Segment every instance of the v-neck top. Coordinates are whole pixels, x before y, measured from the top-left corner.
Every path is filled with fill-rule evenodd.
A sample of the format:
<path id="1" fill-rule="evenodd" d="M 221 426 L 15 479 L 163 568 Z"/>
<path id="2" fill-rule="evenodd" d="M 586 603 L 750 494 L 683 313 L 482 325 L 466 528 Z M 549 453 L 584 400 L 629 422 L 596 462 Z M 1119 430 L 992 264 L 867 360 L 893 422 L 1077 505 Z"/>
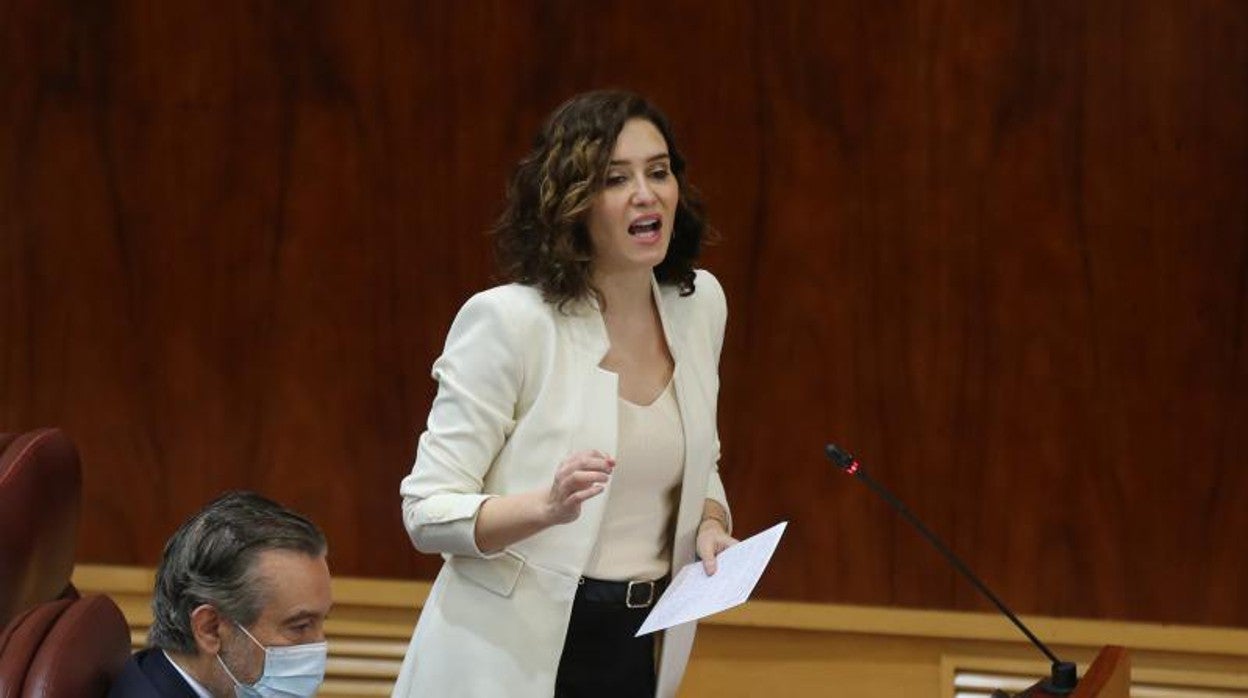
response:
<path id="1" fill-rule="evenodd" d="M 673 518 L 678 504 L 684 464 L 684 433 L 673 383 L 671 379 L 663 391 L 650 405 L 638 405 L 619 397 L 619 424 L 617 453 L 597 542 L 584 573 L 587 577 L 610 580 L 648 580 L 663 577 L 670 571 Z"/>

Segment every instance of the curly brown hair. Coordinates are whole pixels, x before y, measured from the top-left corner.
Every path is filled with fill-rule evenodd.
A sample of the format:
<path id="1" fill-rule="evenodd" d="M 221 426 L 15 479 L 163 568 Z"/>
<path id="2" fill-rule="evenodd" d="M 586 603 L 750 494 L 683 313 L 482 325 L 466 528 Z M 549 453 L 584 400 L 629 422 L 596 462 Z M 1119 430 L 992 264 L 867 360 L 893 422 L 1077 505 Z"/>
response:
<path id="1" fill-rule="evenodd" d="M 492 230 L 501 271 L 510 280 L 540 288 L 545 300 L 563 309 L 570 300 L 602 299 L 591 278 L 593 250 L 585 220 L 595 195 L 600 191 L 616 139 L 627 121 L 639 117 L 654 124 L 666 141 L 672 170 L 679 186 L 679 198 L 671 240 L 664 260 L 653 271 L 660 284 L 676 284 L 682 296 L 694 293 L 694 266 L 703 244 L 710 236 L 701 199 L 685 178 L 686 162 L 675 143 L 668 120 L 656 107 L 637 94 L 620 90 L 601 90 L 575 96 L 554 111 L 535 140 L 532 151 L 520 160 L 508 187 L 506 208 Z"/>

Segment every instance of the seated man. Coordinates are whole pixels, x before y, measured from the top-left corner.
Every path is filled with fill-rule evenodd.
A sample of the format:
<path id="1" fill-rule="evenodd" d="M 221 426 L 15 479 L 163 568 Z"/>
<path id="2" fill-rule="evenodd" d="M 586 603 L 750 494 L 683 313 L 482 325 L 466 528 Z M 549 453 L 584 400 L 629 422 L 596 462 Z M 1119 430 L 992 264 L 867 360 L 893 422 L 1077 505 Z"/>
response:
<path id="1" fill-rule="evenodd" d="M 332 604 L 325 537 L 309 520 L 255 493 L 239 492 L 221 496 L 181 526 L 166 545 L 157 573 L 152 607 L 153 620 L 146 649 L 132 656 L 113 686 L 109 697 L 141 697 L 230 698 L 237 696 L 313 696 L 323 679 L 327 655 L 323 624 Z"/>

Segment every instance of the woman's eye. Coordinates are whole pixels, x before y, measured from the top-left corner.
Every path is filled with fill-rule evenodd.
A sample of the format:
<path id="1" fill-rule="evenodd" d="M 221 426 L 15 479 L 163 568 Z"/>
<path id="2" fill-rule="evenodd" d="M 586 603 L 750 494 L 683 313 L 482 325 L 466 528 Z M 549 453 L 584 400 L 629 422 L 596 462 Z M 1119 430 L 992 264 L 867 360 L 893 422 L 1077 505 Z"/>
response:
<path id="1" fill-rule="evenodd" d="M 609 186 L 617 186 L 622 184 L 629 180 L 627 176 L 619 174 L 608 174 L 606 178 L 606 184 Z"/>
<path id="2" fill-rule="evenodd" d="M 670 175 L 670 171 L 666 168 L 660 168 L 655 170 L 651 171 L 650 176 L 655 179 L 660 180 L 667 179 Z"/>

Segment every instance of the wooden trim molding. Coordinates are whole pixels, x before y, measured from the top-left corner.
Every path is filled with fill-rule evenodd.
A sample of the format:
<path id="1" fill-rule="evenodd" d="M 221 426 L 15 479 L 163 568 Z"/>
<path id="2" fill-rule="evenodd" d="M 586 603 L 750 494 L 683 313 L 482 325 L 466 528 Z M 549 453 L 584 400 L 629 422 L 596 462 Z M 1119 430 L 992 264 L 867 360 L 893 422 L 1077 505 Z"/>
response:
<path id="1" fill-rule="evenodd" d="M 776 695 L 926 696 L 952 698 L 958 676 L 977 672 L 992 676 L 1039 676 L 1048 668 L 1008 621 L 995 614 L 758 600 L 746 604 L 703 621 L 682 696 L 749 696 L 760 684 Z M 1134 679 L 1155 685 L 1183 686 L 1185 690 L 1221 690 L 1207 695 L 1239 695 L 1248 689 L 1248 629 L 1168 625 L 1119 621 L 1025 617 L 1025 622 L 1058 653 L 1085 666 L 1103 644 L 1116 644 L 1130 648 Z M 429 594 L 429 582 L 336 577 L 333 583 L 335 606 L 327 625 L 331 657 L 322 696 L 388 695 L 421 607 Z M 131 626 L 134 646 L 142 646 L 151 622 L 150 600 L 154 569 L 86 564 L 76 566 L 72 582 L 84 593 L 106 593 L 118 603 Z M 897 693 L 902 678 L 914 683 Z"/>

